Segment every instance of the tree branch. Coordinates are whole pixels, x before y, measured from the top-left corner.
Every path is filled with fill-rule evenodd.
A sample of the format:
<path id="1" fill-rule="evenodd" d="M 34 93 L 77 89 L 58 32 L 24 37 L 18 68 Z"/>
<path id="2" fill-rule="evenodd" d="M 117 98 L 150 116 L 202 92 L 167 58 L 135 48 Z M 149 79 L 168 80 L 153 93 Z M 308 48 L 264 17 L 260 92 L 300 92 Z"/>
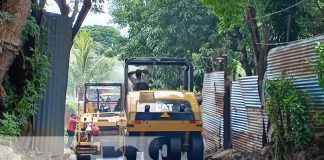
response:
<path id="1" fill-rule="evenodd" d="M 250 31 L 252 42 L 254 53 L 255 61 L 257 66 L 258 66 L 260 55 L 261 50 L 260 45 L 260 38 L 259 33 L 256 22 L 255 17 L 255 9 L 251 7 L 250 6 L 247 10 L 247 17 L 246 19 L 249 31 Z"/>
<path id="2" fill-rule="evenodd" d="M 70 11 L 69 7 L 66 2 L 66 0 L 55 0 L 55 1 L 57 4 L 60 10 L 61 14 L 62 15 L 66 15 L 67 17 Z"/>
<path id="3" fill-rule="evenodd" d="M 76 21 L 75 20 L 76 15 L 78 12 L 78 10 L 79 0 L 75 0 L 74 7 L 73 8 L 73 12 L 71 18 L 72 18 L 72 22 Z"/>
<path id="4" fill-rule="evenodd" d="M 267 62 L 267 57 L 269 49 L 269 45 L 266 45 L 269 43 L 270 39 L 270 25 L 268 24 L 266 24 L 264 28 L 264 45 L 262 46 L 262 50 L 260 54 L 259 65 L 260 71 L 262 75 L 262 78 L 264 74 L 265 74 Z"/>
<path id="5" fill-rule="evenodd" d="M 92 1 L 90 0 L 84 0 L 83 3 L 83 5 L 75 23 L 73 27 L 72 28 L 72 40 L 74 39 L 82 24 L 86 16 L 91 8 L 92 4 Z"/>
<path id="6" fill-rule="evenodd" d="M 47 2 L 47 0 L 40 0 L 39 6 L 40 5 L 43 10 L 45 6 L 45 5 Z"/>
<path id="7" fill-rule="evenodd" d="M 264 45 L 262 47 L 262 53 L 267 53 L 268 49 L 269 49 L 269 45 L 266 45 L 269 43 L 270 39 L 270 26 L 269 24 L 265 24 L 264 31 L 264 39 L 263 41 Z"/>
<path id="8" fill-rule="evenodd" d="M 286 40 L 288 43 L 290 39 L 291 25 L 291 21 L 292 17 L 290 13 L 288 16 L 287 27 Z"/>
<path id="9" fill-rule="evenodd" d="M 246 74 L 246 76 L 252 76 L 252 71 L 250 66 L 248 62 L 247 52 L 245 46 L 243 49 L 239 50 L 241 58 L 240 56 L 240 62 Z"/>

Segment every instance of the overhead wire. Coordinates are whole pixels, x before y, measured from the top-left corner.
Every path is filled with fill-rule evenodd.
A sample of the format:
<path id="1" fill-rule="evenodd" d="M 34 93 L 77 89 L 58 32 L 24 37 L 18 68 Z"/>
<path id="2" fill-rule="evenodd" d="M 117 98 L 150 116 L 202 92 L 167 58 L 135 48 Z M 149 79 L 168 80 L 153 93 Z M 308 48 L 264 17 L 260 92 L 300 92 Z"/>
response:
<path id="1" fill-rule="evenodd" d="M 286 44 L 289 44 L 297 41 L 290 41 L 290 42 L 278 42 L 278 43 L 255 43 L 255 44 L 260 44 L 260 45 L 267 45 L 267 46 L 271 46 L 271 45 L 286 45 Z M 298 41 L 298 40 L 297 40 Z"/>
<path id="2" fill-rule="evenodd" d="M 302 0 L 290 6 L 275 12 L 270 13 L 265 15 L 253 18 L 250 20 L 254 20 L 264 18 L 269 17 L 276 14 L 283 12 L 300 4 L 305 1 L 307 0 Z M 270 46 L 273 45 L 284 45 L 289 44 L 300 40 L 296 40 L 296 41 L 285 42 L 273 43 L 257 43 L 255 44 L 266 45 Z"/>
<path id="3" fill-rule="evenodd" d="M 298 2 L 293 5 L 290 6 L 275 12 L 271 13 L 261 16 L 253 18 L 251 19 L 253 20 L 262 18 L 269 17 L 276 14 L 280 13 L 287 10 L 300 4 L 306 0 L 302 0 Z"/>

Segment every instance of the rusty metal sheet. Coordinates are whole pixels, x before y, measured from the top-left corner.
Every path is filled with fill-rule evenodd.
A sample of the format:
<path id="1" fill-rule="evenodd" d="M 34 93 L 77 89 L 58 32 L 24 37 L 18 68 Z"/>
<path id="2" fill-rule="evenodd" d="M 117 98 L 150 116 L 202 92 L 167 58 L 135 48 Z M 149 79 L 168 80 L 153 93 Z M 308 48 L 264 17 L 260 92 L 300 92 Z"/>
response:
<path id="1" fill-rule="evenodd" d="M 239 150 L 239 151 L 250 152 L 260 152 L 262 147 L 263 124 L 262 110 L 263 109 L 259 108 L 247 107 L 247 111 L 246 109 L 247 115 L 247 131 L 233 130 L 232 131 L 232 144 L 233 148 Z"/>
<path id="2" fill-rule="evenodd" d="M 248 147 L 247 148 L 247 143 L 248 145 L 251 141 L 251 138 L 247 132 L 233 131 L 232 132 L 232 144 L 233 148 L 239 151 L 246 152 L 250 152 L 254 151 L 252 150 Z"/>
<path id="3" fill-rule="evenodd" d="M 218 71 L 220 72 L 215 72 L 211 73 L 211 78 L 214 85 L 215 96 L 216 106 L 216 116 L 215 114 L 216 119 L 216 123 L 215 123 L 217 130 L 218 131 L 216 135 L 218 139 L 217 144 L 218 147 L 221 148 L 223 147 L 223 140 L 224 134 L 223 136 L 224 130 L 224 119 L 223 114 L 224 102 L 224 91 L 225 93 L 224 84 L 224 72 L 222 71 Z"/>
<path id="4" fill-rule="evenodd" d="M 218 148 L 216 144 L 220 142 L 217 141 L 219 141 L 219 137 L 216 136 L 216 134 L 205 129 L 203 129 L 204 145 L 206 146 L 204 146 L 206 151 L 208 152 L 212 152 L 210 153 L 217 151 Z"/>
<path id="5" fill-rule="evenodd" d="M 203 84 L 202 95 L 203 99 L 201 107 L 202 116 L 203 124 L 203 134 L 205 141 L 205 150 L 208 151 L 215 151 L 217 145 L 215 140 L 213 138 L 217 131 L 217 129 L 215 125 L 214 124 L 216 120 L 215 119 L 216 110 L 215 107 L 216 106 L 213 86 L 211 80 L 211 75 L 207 72 L 204 76 L 204 80 Z"/>
<path id="6" fill-rule="evenodd" d="M 279 76 L 281 72 L 285 71 L 294 78 L 294 83 L 299 90 L 304 91 L 310 95 L 312 106 L 319 108 L 324 108 L 324 93 L 321 88 L 318 84 L 318 77 L 314 70 L 315 62 L 319 59 L 319 55 L 315 51 L 315 47 L 317 42 L 324 42 L 324 34 L 310 38 L 302 40 L 288 45 L 274 48 L 275 49 L 270 50 L 268 57 L 268 64 L 266 74 L 266 79 L 273 79 Z"/>
<path id="7" fill-rule="evenodd" d="M 214 72 L 212 73 L 206 73 L 204 76 L 203 88 L 202 93 L 203 101 L 201 106 L 203 125 L 204 130 L 203 131 L 203 135 L 205 139 L 205 151 L 213 151 L 217 149 L 222 147 L 223 141 L 223 108 L 224 86 L 224 72 Z"/>
<path id="8" fill-rule="evenodd" d="M 257 107 L 246 107 L 247 111 L 248 129 L 248 134 L 249 134 L 251 138 L 251 142 L 247 144 L 247 147 L 252 150 L 258 152 L 260 152 L 262 147 L 262 143 L 263 127 L 263 112 L 261 108 Z"/>
<path id="9" fill-rule="evenodd" d="M 241 151 L 248 152 L 260 152 L 262 145 L 262 139 L 264 124 L 264 119 L 267 119 L 266 115 L 264 114 L 262 109 L 257 87 L 257 76 L 251 76 L 247 77 L 242 77 L 237 81 L 232 82 L 231 91 L 231 117 L 232 139 L 232 144 L 233 148 Z"/>
<path id="10" fill-rule="evenodd" d="M 224 93 L 217 92 L 215 93 L 216 101 L 216 108 L 217 114 L 221 116 L 222 118 L 223 116 L 224 101 Z"/>

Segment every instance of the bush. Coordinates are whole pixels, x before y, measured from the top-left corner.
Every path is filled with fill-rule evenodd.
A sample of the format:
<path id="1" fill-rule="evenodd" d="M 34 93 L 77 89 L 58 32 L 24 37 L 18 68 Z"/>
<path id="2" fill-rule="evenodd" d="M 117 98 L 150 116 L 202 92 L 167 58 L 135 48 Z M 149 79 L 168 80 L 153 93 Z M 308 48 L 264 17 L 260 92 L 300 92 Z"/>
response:
<path id="1" fill-rule="evenodd" d="M 266 100 L 266 109 L 269 116 L 270 122 L 274 130 L 274 134 L 273 136 L 275 147 L 276 148 L 275 153 L 276 159 L 281 159 L 283 154 L 284 153 L 288 153 L 300 150 L 308 144 L 311 140 L 311 133 L 309 120 L 310 116 L 310 111 L 309 100 L 307 96 L 297 90 L 293 83 L 292 78 L 288 78 L 286 74 L 282 73 L 279 78 L 275 80 L 271 80 L 267 81 L 267 86 L 266 91 L 267 95 Z"/>
<path id="2" fill-rule="evenodd" d="M 318 44 L 315 48 L 317 53 L 318 53 L 320 57 L 319 56 L 319 60 L 317 60 L 315 67 L 315 71 L 317 72 L 319 81 L 319 85 L 323 88 L 324 91 L 324 43 L 318 43 Z"/>
<path id="3" fill-rule="evenodd" d="M 69 108 L 73 110 L 74 113 L 78 112 L 77 111 L 77 107 L 78 107 L 76 102 L 74 101 L 76 100 L 70 99 L 66 99 L 66 104 Z"/>
<path id="4" fill-rule="evenodd" d="M 19 135 L 20 133 L 20 131 L 18 119 L 15 115 L 7 114 L 9 113 L 4 113 L 3 115 L 3 119 L 0 120 L 0 135 L 4 135 L 11 136 Z"/>
<path id="5" fill-rule="evenodd" d="M 317 71 L 318 77 L 318 81 L 320 86 L 321 86 L 324 92 L 324 43 L 318 43 L 318 45 L 316 47 L 316 51 L 319 55 L 320 56 L 318 61 L 316 63 L 315 68 L 316 73 Z M 314 114 L 313 119 L 317 125 L 324 125 L 324 111 L 322 111 Z"/>

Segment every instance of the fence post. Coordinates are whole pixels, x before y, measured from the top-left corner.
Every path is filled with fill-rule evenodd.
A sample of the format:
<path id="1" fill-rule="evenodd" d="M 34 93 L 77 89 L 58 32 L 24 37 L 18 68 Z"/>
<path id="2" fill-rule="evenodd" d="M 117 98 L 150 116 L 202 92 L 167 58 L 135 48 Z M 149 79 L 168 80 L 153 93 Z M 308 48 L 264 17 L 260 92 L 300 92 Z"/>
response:
<path id="1" fill-rule="evenodd" d="M 224 149 L 227 149 L 231 147 L 230 140 L 230 128 L 231 130 L 230 123 L 230 83 L 228 77 L 228 70 L 227 63 L 228 57 L 225 55 L 224 55 L 216 59 L 223 61 L 224 73 L 224 92 L 223 103 L 224 101 L 223 115 L 224 121 L 223 125 L 224 130 L 223 137 L 223 143 Z"/>

